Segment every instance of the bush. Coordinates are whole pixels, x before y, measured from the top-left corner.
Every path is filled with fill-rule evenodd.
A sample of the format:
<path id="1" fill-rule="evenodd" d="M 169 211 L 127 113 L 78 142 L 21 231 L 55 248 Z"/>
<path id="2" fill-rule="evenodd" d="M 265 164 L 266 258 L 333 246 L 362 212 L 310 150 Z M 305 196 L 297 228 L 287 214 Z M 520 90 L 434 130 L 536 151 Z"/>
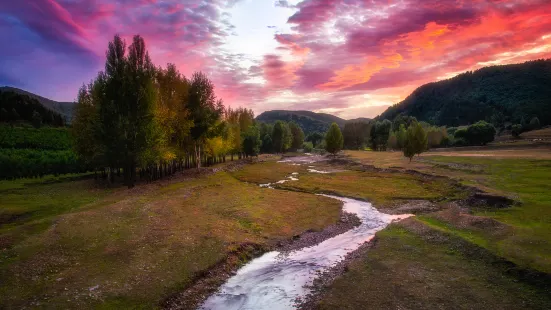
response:
<path id="1" fill-rule="evenodd" d="M 476 123 L 465 128 L 461 128 L 456 130 L 454 136 L 455 140 L 454 145 L 458 146 L 471 145 L 484 145 L 494 140 L 496 132 L 494 126 L 484 121 L 480 121 Z"/>
<path id="2" fill-rule="evenodd" d="M 522 125 L 520 124 L 516 124 L 512 126 L 511 129 L 512 136 L 516 138 L 522 133 Z"/>
<path id="3" fill-rule="evenodd" d="M 304 142 L 302 147 L 305 152 L 312 152 L 313 148 L 313 143 L 311 142 Z"/>

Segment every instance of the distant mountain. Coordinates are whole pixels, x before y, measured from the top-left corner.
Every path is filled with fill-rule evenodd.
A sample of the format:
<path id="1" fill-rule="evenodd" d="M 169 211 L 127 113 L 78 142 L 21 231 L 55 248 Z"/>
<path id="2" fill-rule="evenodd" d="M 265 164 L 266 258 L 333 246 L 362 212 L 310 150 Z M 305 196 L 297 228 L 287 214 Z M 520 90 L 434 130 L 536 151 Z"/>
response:
<path id="1" fill-rule="evenodd" d="M 362 117 L 357 118 L 348 120 L 346 120 L 347 123 L 356 122 L 368 122 L 372 120 L 373 119 Z"/>
<path id="2" fill-rule="evenodd" d="M 333 122 L 337 123 L 340 127 L 344 127 L 344 124 L 349 121 L 330 114 L 322 113 L 318 113 L 310 111 L 301 111 L 279 110 L 273 110 L 264 112 L 257 116 L 255 120 L 268 123 L 273 123 L 279 120 L 284 121 L 295 121 L 306 133 L 315 132 L 326 132 Z M 360 118 L 356 121 L 370 121 L 366 118 Z"/>
<path id="3" fill-rule="evenodd" d="M 402 114 L 413 116 L 420 120 L 439 125 L 455 126 L 471 124 L 481 120 L 485 120 L 499 127 L 509 123 L 519 123 L 523 120 L 529 122 L 532 117 L 538 117 L 542 125 L 551 124 L 551 59 L 526 62 L 519 64 L 485 67 L 475 71 L 469 71 L 447 80 L 426 84 L 418 88 L 403 101 L 389 108 L 377 118 L 393 120 L 397 115 Z"/>
<path id="4" fill-rule="evenodd" d="M 49 110 L 50 110 L 59 114 L 69 123 L 72 118 L 74 103 L 72 102 L 60 102 L 52 100 L 18 88 L 5 86 L 6 87 L 0 87 L 0 92 L 11 92 L 27 96 L 31 98 L 35 99 L 42 105 Z"/>

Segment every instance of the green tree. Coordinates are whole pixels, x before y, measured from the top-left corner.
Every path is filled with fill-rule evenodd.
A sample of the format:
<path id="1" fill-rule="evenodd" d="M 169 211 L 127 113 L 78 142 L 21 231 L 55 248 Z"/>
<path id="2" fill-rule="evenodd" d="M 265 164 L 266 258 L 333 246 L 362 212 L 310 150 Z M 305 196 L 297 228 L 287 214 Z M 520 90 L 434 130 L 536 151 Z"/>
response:
<path id="1" fill-rule="evenodd" d="M 259 128 L 255 125 L 251 125 L 247 130 L 244 135 L 243 144 L 243 150 L 246 156 L 257 156 L 260 151 L 260 147 L 262 142 L 260 138 L 260 132 Z"/>
<path id="2" fill-rule="evenodd" d="M 403 150 L 404 156 L 409 158 L 411 163 L 412 158 L 417 154 L 419 155 L 427 149 L 427 135 L 425 131 L 420 123 L 417 122 L 412 124 L 408 127 L 405 144 Z"/>
<path id="3" fill-rule="evenodd" d="M 314 132 L 312 133 L 311 133 L 307 136 L 306 141 L 312 142 L 314 148 L 317 147 L 320 142 L 323 141 L 324 137 L 323 134 L 322 134 L 318 132 Z"/>
<path id="4" fill-rule="evenodd" d="M 342 151 L 344 141 L 343 136 L 339 127 L 336 123 L 332 123 L 326 135 L 325 140 L 325 147 L 326 151 L 334 155 L 336 155 L 341 149 Z"/>
<path id="5" fill-rule="evenodd" d="M 273 147 L 272 138 L 270 134 L 265 134 L 262 139 L 261 150 L 261 151 L 265 153 L 269 153 L 273 151 Z"/>
<path id="6" fill-rule="evenodd" d="M 406 128 L 404 124 L 401 124 L 396 132 L 396 138 L 397 148 L 398 150 L 402 150 L 404 148 L 407 137 L 407 132 Z"/>
<path id="7" fill-rule="evenodd" d="M 484 121 L 481 121 L 469 126 L 466 133 L 466 138 L 469 144 L 474 145 L 485 145 L 490 142 L 494 140 L 496 131 L 493 125 Z M 457 131 L 456 134 L 457 136 Z"/>
<path id="8" fill-rule="evenodd" d="M 99 127 L 99 120 L 98 107 L 94 104 L 93 93 L 94 84 L 90 83 L 88 86 L 84 85 L 80 88 L 74 110 L 71 129 L 73 140 L 73 149 L 79 157 L 86 165 L 95 167 L 101 163 L 101 157 L 103 153 L 103 146 L 98 139 Z"/>
<path id="9" fill-rule="evenodd" d="M 386 150 L 387 144 L 391 129 L 393 123 L 386 119 L 382 121 L 377 121 L 373 126 L 370 132 L 372 147 L 373 150 L 378 151 L 382 151 Z"/>
<path id="10" fill-rule="evenodd" d="M 305 152 L 311 152 L 313 150 L 313 146 L 312 142 L 304 142 L 303 146 L 301 147 L 303 148 Z"/>
<path id="11" fill-rule="evenodd" d="M 123 121 L 122 125 L 124 146 L 124 175 L 126 183 L 129 187 L 133 187 L 135 182 L 137 165 L 144 162 L 144 158 L 148 151 L 157 145 L 160 134 L 157 123 L 155 120 L 155 106 L 157 98 L 157 90 L 154 85 L 156 70 L 149 57 L 144 40 L 141 36 L 137 35 L 133 37 L 133 41 L 128 50 L 128 56 L 126 60 L 125 73 L 125 94 L 120 117 Z"/>
<path id="12" fill-rule="evenodd" d="M 190 131 L 193 140 L 196 159 L 196 168 L 199 169 L 201 164 L 201 148 L 207 139 L 214 134 L 215 126 L 220 120 L 223 110 L 223 106 L 221 101 L 216 102 L 216 97 L 214 91 L 214 86 L 205 74 L 201 72 L 195 72 L 191 78 L 187 105 L 187 109 L 190 114 L 190 118 L 193 122 L 193 126 Z"/>
<path id="13" fill-rule="evenodd" d="M 281 121 L 276 121 L 273 128 L 272 137 L 272 141 L 275 152 L 280 153 L 284 153 L 291 146 L 292 140 L 292 134 L 288 126 L 285 122 Z"/>
<path id="14" fill-rule="evenodd" d="M 292 138 L 291 148 L 296 150 L 297 149 L 301 148 L 304 142 L 304 133 L 300 126 L 294 122 L 292 122 L 288 124 L 291 132 Z"/>
<path id="15" fill-rule="evenodd" d="M 387 144 L 389 148 L 393 150 L 397 150 L 398 148 L 397 137 L 395 132 L 391 131 L 389 137 Z"/>

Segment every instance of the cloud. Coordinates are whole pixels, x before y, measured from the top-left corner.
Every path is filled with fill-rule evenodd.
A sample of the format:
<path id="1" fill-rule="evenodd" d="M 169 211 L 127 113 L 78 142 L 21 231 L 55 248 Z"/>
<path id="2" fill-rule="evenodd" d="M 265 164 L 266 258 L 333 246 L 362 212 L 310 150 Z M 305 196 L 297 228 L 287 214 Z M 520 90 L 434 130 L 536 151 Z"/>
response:
<path id="1" fill-rule="evenodd" d="M 135 33 L 143 36 L 153 60 L 158 66 L 172 62 L 187 76 L 197 69 L 206 72 L 216 85 L 217 94 L 231 106 L 244 105 L 258 112 L 267 109 L 286 108 L 331 111 L 345 117 L 372 116 L 384 107 L 400 101 L 416 87 L 424 83 L 450 77 L 454 74 L 488 65 L 512 63 L 549 56 L 551 49 L 551 2 L 544 0 L 478 0 L 474 1 L 454 0 L 445 1 L 336 0 L 272 1 L 271 12 L 238 12 L 238 18 L 233 18 L 234 8 L 246 10 L 252 2 L 233 0 L 86 0 L 27 0 L 25 1 L 0 1 L 0 37 L 6 42 L 0 52 L 0 81 L 29 89 L 59 100 L 73 100 L 79 85 L 95 76 L 102 68 L 108 41 L 117 33 L 129 40 Z M 256 49 L 261 55 L 250 52 L 258 35 L 269 35 L 270 49 Z"/>

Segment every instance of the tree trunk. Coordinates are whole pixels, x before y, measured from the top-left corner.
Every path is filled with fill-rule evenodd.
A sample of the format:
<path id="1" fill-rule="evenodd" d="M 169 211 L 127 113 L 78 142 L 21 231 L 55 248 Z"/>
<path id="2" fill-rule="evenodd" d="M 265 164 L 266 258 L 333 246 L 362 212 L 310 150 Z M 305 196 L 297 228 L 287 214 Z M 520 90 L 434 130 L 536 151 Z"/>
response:
<path id="1" fill-rule="evenodd" d="M 197 143 L 195 143 L 196 161 L 196 167 L 198 171 L 201 167 L 201 156 L 200 145 L 197 145 Z"/>

